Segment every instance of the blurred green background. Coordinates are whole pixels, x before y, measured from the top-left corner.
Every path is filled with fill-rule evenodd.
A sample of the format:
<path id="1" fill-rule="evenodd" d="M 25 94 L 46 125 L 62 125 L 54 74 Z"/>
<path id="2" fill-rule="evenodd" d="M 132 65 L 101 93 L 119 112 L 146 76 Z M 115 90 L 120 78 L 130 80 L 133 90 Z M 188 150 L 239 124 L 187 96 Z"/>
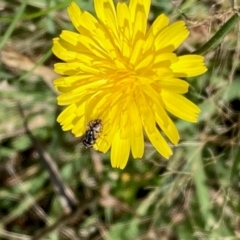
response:
<path id="1" fill-rule="evenodd" d="M 56 94 L 51 81 L 58 76 L 53 71 L 53 64 L 60 61 L 51 52 L 52 38 L 57 37 L 63 29 L 74 30 L 69 20 L 66 9 L 71 0 L 0 0 L 0 239 L 20 240 L 37 239 L 94 239 L 127 240 L 131 239 L 150 240 L 226 239 L 227 240 L 240 239 L 240 153 L 239 148 L 240 126 L 240 73 L 239 60 L 240 50 L 239 23 L 234 27 L 221 42 L 219 46 L 205 55 L 206 63 L 209 69 L 207 73 L 199 77 L 188 79 L 191 85 L 188 97 L 202 109 L 198 124 L 189 123 L 175 119 L 181 138 L 180 144 L 173 148 L 174 153 L 169 161 L 164 160 L 146 139 L 144 158 L 140 160 L 130 159 L 125 170 L 112 169 L 109 158 L 109 153 L 103 154 L 82 147 L 81 138 L 76 138 L 69 132 L 63 132 L 55 119 L 62 109 L 56 105 Z M 179 19 L 185 20 L 191 32 L 190 36 L 177 53 L 182 54 L 194 51 L 207 41 L 233 14 L 231 0 L 217 1 L 179 0 L 171 1 L 153 0 L 149 20 L 150 24 L 162 11 L 171 17 L 172 21 Z M 65 186 L 69 201 L 57 190 L 44 159 L 53 166 L 61 184 Z M 92 1 L 77 0 L 77 3 L 85 10 L 94 13 Z"/>

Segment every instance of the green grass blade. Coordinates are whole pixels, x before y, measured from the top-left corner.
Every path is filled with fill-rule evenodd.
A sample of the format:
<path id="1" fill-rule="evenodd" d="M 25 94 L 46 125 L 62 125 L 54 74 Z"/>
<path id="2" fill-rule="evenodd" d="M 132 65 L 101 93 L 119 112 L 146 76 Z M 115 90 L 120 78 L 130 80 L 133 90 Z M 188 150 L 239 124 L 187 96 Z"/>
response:
<path id="1" fill-rule="evenodd" d="M 0 43 L 0 51 L 6 43 L 9 38 L 14 30 L 16 26 L 16 25 L 21 17 L 28 2 L 28 0 L 23 0 L 20 7 L 19 8 L 14 19 L 13 18 L 12 22 L 7 30 L 4 35 Z"/>

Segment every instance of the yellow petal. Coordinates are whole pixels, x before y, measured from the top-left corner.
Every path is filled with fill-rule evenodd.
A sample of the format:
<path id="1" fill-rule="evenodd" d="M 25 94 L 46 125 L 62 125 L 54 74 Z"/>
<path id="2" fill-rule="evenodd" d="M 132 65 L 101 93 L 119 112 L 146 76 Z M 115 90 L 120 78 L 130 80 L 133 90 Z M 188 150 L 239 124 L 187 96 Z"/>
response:
<path id="1" fill-rule="evenodd" d="M 160 80 L 159 83 L 161 87 L 162 88 L 168 91 L 172 91 L 173 92 L 182 94 L 188 92 L 189 84 L 189 83 L 183 80 L 176 78 L 164 78 Z"/>
<path id="2" fill-rule="evenodd" d="M 155 115 L 156 113 L 160 116 L 162 120 L 165 125 L 168 125 L 168 121 L 169 119 L 167 114 L 163 106 L 162 99 L 161 101 L 161 96 L 158 92 L 157 94 L 157 88 L 153 88 L 155 87 L 155 85 L 151 86 L 152 85 L 145 85 L 144 87 L 144 91 L 145 93 L 148 97 L 148 102 L 152 101 L 152 110 L 154 113 L 154 122 L 155 120 Z M 155 128 L 155 125 L 153 129 L 152 127 L 152 132 Z M 147 115 L 145 116 L 150 116 L 148 115 Z"/>
<path id="3" fill-rule="evenodd" d="M 169 158 L 172 154 L 172 150 L 171 149 L 165 140 L 157 129 L 155 129 L 155 131 L 151 133 L 148 132 L 147 128 L 145 128 L 146 133 L 149 139 L 153 145 L 156 149 L 164 158 L 169 159 Z"/>
<path id="4" fill-rule="evenodd" d="M 174 50 L 175 49 L 181 45 L 184 40 L 188 37 L 189 33 L 188 29 L 186 27 L 185 22 L 181 21 L 179 21 L 170 25 L 159 32 L 155 40 L 155 44 L 156 50 L 164 48 L 170 45 L 174 46 Z"/>
<path id="5" fill-rule="evenodd" d="M 69 31 L 65 30 L 60 34 L 61 39 L 59 41 L 62 46 L 68 49 L 76 52 L 80 52 L 81 54 L 90 55 L 87 57 L 92 57 L 96 60 L 96 57 L 103 58 L 109 58 L 106 50 L 108 46 L 109 42 L 110 41 L 102 42 L 108 39 L 104 38 L 104 39 L 101 43 L 100 39 L 101 40 L 100 36 L 97 36 L 95 40 L 92 36 L 92 35 L 88 36 L 88 35 L 79 34 Z"/>
<path id="6" fill-rule="evenodd" d="M 82 13 L 82 12 L 78 5 L 74 2 L 72 2 L 68 8 L 68 13 L 71 20 L 71 21 L 76 29 L 80 32 L 79 25 L 80 27 L 81 23 L 80 17 Z"/>
<path id="7" fill-rule="evenodd" d="M 132 49 L 130 43 L 131 43 L 132 31 L 132 25 L 130 21 L 130 15 L 129 10 L 126 4 L 122 2 L 119 2 L 117 5 L 117 16 L 119 28 L 119 34 L 120 44 L 122 52 L 122 56 L 125 57 L 129 58 Z"/>
<path id="8" fill-rule="evenodd" d="M 162 90 L 161 95 L 165 105 L 166 110 L 168 111 L 177 117 L 184 120 L 191 122 L 197 122 L 197 119 L 200 112 L 200 109 L 193 103 L 181 95 L 175 93 Z"/>
<path id="9" fill-rule="evenodd" d="M 144 70 L 153 64 L 154 56 L 155 55 L 150 54 L 152 55 L 149 55 L 141 60 L 138 64 L 136 64 L 135 70 L 138 71 L 142 69 Z"/>
<path id="10" fill-rule="evenodd" d="M 140 39 L 140 38 L 133 44 L 134 46 L 134 47 L 131 53 L 130 59 L 129 61 L 131 65 L 135 66 L 138 61 L 142 59 L 142 55 L 141 54 L 143 47 L 143 43 L 144 43 L 143 39 Z"/>
<path id="11" fill-rule="evenodd" d="M 135 22 L 138 12 L 142 13 L 145 17 L 145 22 L 147 22 L 147 20 L 149 13 L 151 2 L 150 0 L 131 0 L 129 4 L 129 10 L 131 14 L 131 18 L 133 23 L 137 23 Z"/>
<path id="12" fill-rule="evenodd" d="M 100 70 L 95 68 L 94 66 L 88 65 L 84 63 L 76 62 L 72 62 L 74 63 L 58 63 L 54 64 L 54 71 L 60 74 L 65 75 L 80 75 L 78 74 L 85 72 L 83 73 L 94 74 L 100 74 Z"/>
<path id="13" fill-rule="evenodd" d="M 117 168 L 123 169 L 126 165 L 129 157 L 130 151 L 130 140 L 129 138 L 125 139 L 122 139 L 120 136 L 120 132 L 118 131 L 115 135 L 112 143 L 111 154 L 111 161 L 112 167 Z"/>
<path id="14" fill-rule="evenodd" d="M 129 120 L 130 128 L 130 137 L 131 151 L 134 158 L 140 158 L 143 156 L 144 150 L 144 141 L 143 132 L 142 123 L 138 110 L 134 101 L 130 101 L 128 105 Z"/>
<path id="15" fill-rule="evenodd" d="M 144 96 L 144 94 L 140 93 L 139 93 L 137 101 L 136 99 L 136 104 L 138 108 L 143 124 L 148 130 L 150 133 L 154 131 L 155 129 L 155 118 L 152 107 L 150 106 L 151 102 L 151 100 L 148 96 Z"/>
<path id="16" fill-rule="evenodd" d="M 164 54 L 159 54 L 156 56 L 155 54 L 154 63 L 152 66 L 152 68 L 157 69 L 163 67 L 167 67 L 168 69 L 171 65 L 172 64 L 178 61 L 178 56 L 177 58 L 176 54 L 172 53 L 162 53 Z"/>
<path id="17" fill-rule="evenodd" d="M 157 17 L 155 21 L 153 23 L 148 31 L 148 34 L 152 33 L 151 34 L 154 36 L 156 36 L 161 30 L 167 26 L 168 26 L 169 22 L 169 18 L 166 15 L 162 14 L 161 15 Z"/>
<path id="18" fill-rule="evenodd" d="M 131 129 L 130 143 L 131 145 L 131 151 L 134 158 L 142 158 L 144 151 L 144 139 L 142 127 L 138 126 L 133 126 L 134 129 Z M 137 135 L 134 134 L 135 129 L 137 129 L 139 127 L 139 134 Z"/>
<path id="19" fill-rule="evenodd" d="M 157 18 L 153 23 L 148 31 L 146 35 L 144 44 L 143 45 L 143 50 L 142 54 L 153 54 L 154 51 L 156 57 L 157 54 L 158 55 L 162 54 L 162 52 L 157 52 L 155 48 L 154 43 L 156 36 L 159 32 L 169 24 L 169 19 L 163 14 L 157 17 Z M 172 46 L 170 51 L 168 50 L 164 52 L 167 53 L 168 53 L 173 51 L 174 49 Z"/>
<path id="20" fill-rule="evenodd" d="M 125 138 L 129 138 L 130 127 L 129 120 L 129 115 L 127 111 L 126 110 L 122 110 L 120 113 L 120 126 L 119 124 L 120 132 L 120 137 L 124 139 Z"/>
<path id="21" fill-rule="evenodd" d="M 76 50 L 80 41 L 79 36 L 81 36 L 77 33 L 66 30 L 63 30 L 60 35 L 61 39 L 59 40 L 61 45 L 64 45 L 62 46 L 69 50 L 69 48 L 75 51 L 76 52 L 77 52 Z M 63 40 L 65 41 L 60 41 Z M 65 44 L 68 43 L 70 44 Z"/>
<path id="22" fill-rule="evenodd" d="M 107 106 L 107 109 L 109 109 L 109 112 L 107 111 L 102 112 L 102 115 L 99 115 L 98 118 L 100 118 L 102 120 L 102 124 L 103 128 L 99 138 L 98 137 L 96 145 L 94 145 L 95 149 L 97 149 L 104 153 L 108 151 L 112 144 L 113 139 L 115 135 L 118 130 L 119 123 L 118 114 L 118 108 L 115 106 L 111 108 Z M 110 111 L 110 115 L 109 113 Z"/>
<path id="23" fill-rule="evenodd" d="M 100 151 L 104 153 L 106 153 L 109 149 L 111 147 L 112 141 L 117 130 L 116 131 L 116 126 L 115 129 L 113 125 L 111 125 L 111 131 L 107 133 L 105 133 L 107 132 L 103 129 L 103 131 L 100 135 L 100 136 L 97 140 L 95 145 L 94 146 L 95 149 Z M 105 121 L 103 124 L 103 128 L 104 128 Z"/>
<path id="24" fill-rule="evenodd" d="M 89 118 L 92 116 L 92 118 L 101 118 L 102 121 L 103 116 L 102 118 L 103 113 L 102 109 L 106 108 L 110 109 L 109 108 L 110 103 L 108 102 L 108 98 L 110 94 L 103 93 L 96 91 L 96 93 L 94 96 L 92 93 L 92 97 L 89 97 L 89 99 L 85 113 L 86 117 Z"/>
<path id="25" fill-rule="evenodd" d="M 96 13 L 99 20 L 101 22 L 109 28 L 109 32 L 113 37 L 114 39 L 119 40 L 118 37 L 118 29 L 116 13 L 114 5 L 112 0 L 94 0 L 94 4 Z M 107 30 L 106 28 L 105 30 Z"/>
<path id="26" fill-rule="evenodd" d="M 59 58 L 67 62 L 82 62 L 89 65 L 92 64 L 93 60 L 92 56 L 89 51 L 89 54 L 84 53 L 80 53 L 76 52 L 77 51 L 73 49 L 74 47 L 69 44 L 68 44 L 61 39 L 59 39 L 55 38 L 53 41 L 53 45 L 52 50 L 55 55 Z"/>
<path id="27" fill-rule="evenodd" d="M 59 115 L 57 119 L 58 122 L 63 122 L 64 120 L 68 115 L 73 113 L 74 115 L 77 108 L 76 104 L 72 104 L 70 105 L 63 110 Z"/>
<path id="28" fill-rule="evenodd" d="M 75 136 L 76 137 L 82 136 L 86 131 L 87 124 L 86 122 L 86 118 L 83 116 L 75 119 L 74 127 L 72 128 L 72 132 Z"/>
<path id="29" fill-rule="evenodd" d="M 147 21 L 150 5 L 150 1 L 148 0 L 131 0 L 129 4 L 129 9 L 131 17 L 132 25 L 132 39 L 131 44 L 133 48 L 130 59 L 130 64 L 135 65 L 142 59 L 142 54 L 144 42 L 147 26 Z"/>
<path id="30" fill-rule="evenodd" d="M 161 118 L 161 115 L 157 114 L 156 115 L 156 121 L 161 129 L 171 142 L 176 145 L 179 142 L 180 138 L 178 131 L 175 125 L 169 117 L 167 126 L 166 123 L 165 125 Z"/>
<path id="31" fill-rule="evenodd" d="M 78 86 L 83 85 L 88 82 L 89 83 L 95 81 L 92 79 L 93 75 L 89 74 L 90 75 L 84 74 L 82 75 L 70 76 L 66 77 L 62 77 L 54 80 L 54 86 L 57 87 L 70 87 L 74 85 L 75 87 Z"/>
<path id="32" fill-rule="evenodd" d="M 93 95 L 94 97 L 94 94 L 99 86 L 101 86 L 102 82 L 100 81 L 95 81 L 93 82 L 85 83 L 84 85 L 80 85 L 75 87 L 72 87 L 68 88 L 68 92 L 66 91 L 67 92 L 63 94 L 58 97 L 58 104 L 61 105 L 66 105 L 71 104 L 75 102 L 79 103 L 84 96 L 89 95 Z M 61 88 L 60 89 L 61 91 Z"/>
<path id="33" fill-rule="evenodd" d="M 174 63 L 171 66 L 172 71 L 173 70 L 175 78 L 176 77 L 191 77 L 200 75 L 207 71 L 207 69 L 204 62 L 204 57 L 203 57 L 199 55 L 186 55 L 178 57 L 179 61 Z"/>
<path id="34" fill-rule="evenodd" d="M 133 36 L 132 43 L 135 44 L 137 39 L 139 38 L 143 38 L 146 32 L 147 26 L 147 20 L 149 12 L 151 1 L 149 0 L 131 0 L 129 4 L 129 9 L 133 26 Z M 138 35 L 142 33 L 143 34 L 142 36 Z"/>
<path id="35" fill-rule="evenodd" d="M 84 25 L 84 35 L 88 36 L 90 39 L 94 39 L 94 40 L 103 50 L 104 48 L 104 52 L 107 52 L 110 57 L 114 60 L 118 56 L 117 52 L 119 51 L 120 46 L 118 41 L 116 41 L 116 38 L 112 33 L 110 28 L 105 28 L 105 26 L 100 23 L 90 14 L 86 12 L 82 14 L 82 21 Z M 118 40 L 119 36 L 117 36 Z M 83 31 L 82 29 L 81 34 Z"/>
<path id="36" fill-rule="evenodd" d="M 166 61 L 169 61 L 169 63 L 174 63 L 178 61 L 178 58 L 175 53 L 163 53 L 155 55 L 154 62 L 156 64 Z"/>
<path id="37" fill-rule="evenodd" d="M 174 77 L 174 75 L 172 71 L 172 70 L 167 67 L 166 67 L 162 66 L 164 67 L 155 68 L 153 69 L 156 74 L 155 80 L 157 81 L 163 78 L 170 78 Z"/>
<path id="38" fill-rule="evenodd" d="M 76 116 L 75 112 L 77 108 L 75 104 L 72 104 L 70 105 L 62 111 L 60 115 L 58 116 L 57 121 L 62 125 L 63 131 L 67 131 L 72 129 L 73 127 L 72 120 L 73 122 L 73 120 Z"/>

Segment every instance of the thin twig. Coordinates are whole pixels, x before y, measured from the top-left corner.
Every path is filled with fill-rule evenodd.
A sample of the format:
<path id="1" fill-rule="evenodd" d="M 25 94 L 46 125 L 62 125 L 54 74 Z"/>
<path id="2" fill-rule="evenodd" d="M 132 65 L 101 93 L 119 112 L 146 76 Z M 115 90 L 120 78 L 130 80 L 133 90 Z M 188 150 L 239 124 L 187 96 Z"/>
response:
<path id="1" fill-rule="evenodd" d="M 17 240 L 31 240 L 31 236 L 20 234 L 11 232 L 1 228 L 0 226 L 0 237 L 3 237 L 4 239 Z"/>
<path id="2" fill-rule="evenodd" d="M 87 203 L 78 207 L 77 210 L 68 214 L 64 214 L 60 217 L 59 218 L 55 223 L 50 226 L 48 226 L 40 230 L 37 234 L 33 236 L 31 240 L 35 240 L 46 239 L 46 236 L 63 225 L 69 223 L 67 222 L 71 220 L 74 218 L 79 218 L 79 217 L 85 210 L 89 208 L 90 205 L 94 204 L 96 200 L 93 201 L 88 203 Z"/>
<path id="3" fill-rule="evenodd" d="M 59 171 L 55 162 L 51 157 L 43 148 L 41 145 L 33 135 L 29 129 L 21 104 L 18 101 L 17 104 L 20 114 L 22 118 L 24 127 L 26 132 L 34 145 L 39 156 L 39 159 L 42 164 L 48 172 L 50 178 L 58 195 L 60 196 L 60 200 L 62 204 L 63 208 L 65 212 L 71 212 L 75 211 L 78 204 L 78 201 L 71 190 L 71 189 L 66 186 L 61 179 L 59 173 Z"/>
<path id="4" fill-rule="evenodd" d="M 10 162 L 6 164 L 6 168 L 9 174 L 14 177 L 14 178 L 19 186 L 21 190 L 21 192 L 23 192 L 30 201 L 32 205 L 34 210 L 36 213 L 43 221 L 48 223 L 50 219 L 49 219 L 47 215 L 42 208 L 38 205 L 34 199 L 28 192 L 23 185 L 21 180 L 16 173 L 12 164 L 11 161 Z M 7 217 L 2 220 L 2 223 L 5 224 L 9 223 L 12 219 L 10 213 L 10 217 Z"/>

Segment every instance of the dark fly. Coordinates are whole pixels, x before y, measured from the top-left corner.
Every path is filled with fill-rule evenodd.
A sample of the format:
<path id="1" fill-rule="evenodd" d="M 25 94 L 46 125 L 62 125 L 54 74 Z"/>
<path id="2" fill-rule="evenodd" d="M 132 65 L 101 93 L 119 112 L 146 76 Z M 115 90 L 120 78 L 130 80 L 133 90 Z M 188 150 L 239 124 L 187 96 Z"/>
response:
<path id="1" fill-rule="evenodd" d="M 87 148 L 92 148 L 94 144 L 95 144 L 97 139 L 99 135 L 102 130 L 102 121 L 99 119 L 95 119 L 97 120 L 93 120 L 88 123 L 88 128 L 83 137 L 83 145 Z"/>

